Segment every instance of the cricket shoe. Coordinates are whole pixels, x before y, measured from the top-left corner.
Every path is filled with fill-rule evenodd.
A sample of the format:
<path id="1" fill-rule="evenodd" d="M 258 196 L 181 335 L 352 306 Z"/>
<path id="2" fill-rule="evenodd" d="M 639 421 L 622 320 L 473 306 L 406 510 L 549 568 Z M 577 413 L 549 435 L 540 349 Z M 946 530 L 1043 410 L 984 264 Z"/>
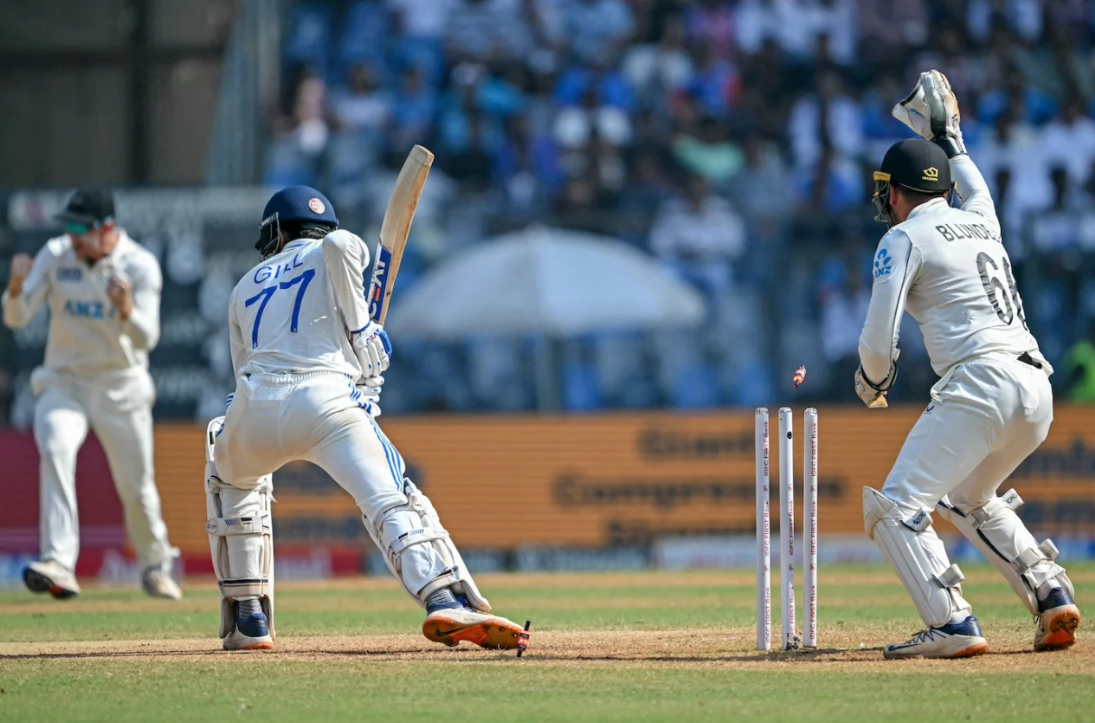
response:
<path id="1" fill-rule="evenodd" d="M 527 640 L 527 635 L 522 627 L 506 618 L 478 611 L 463 605 L 453 607 L 442 607 L 429 612 L 423 625 L 422 632 L 429 640 L 454 647 L 462 641 L 466 641 L 487 649 L 522 649 Z"/>
<path id="2" fill-rule="evenodd" d="M 943 659 L 971 657 L 987 652 L 988 646 L 975 617 L 970 615 L 964 621 L 922 631 L 906 642 L 888 645 L 884 650 L 884 658 L 889 659 L 920 658 L 939 658 Z"/>
<path id="3" fill-rule="evenodd" d="M 142 587 L 145 593 L 152 597 L 174 600 L 181 600 L 183 591 L 162 566 L 150 566 L 142 572 Z"/>
<path id="4" fill-rule="evenodd" d="M 82 591 L 73 573 L 55 561 L 48 560 L 39 562 L 31 562 L 23 571 L 23 579 L 28 589 L 36 593 L 50 593 L 55 599 L 65 599 L 77 596 Z"/>
<path id="5" fill-rule="evenodd" d="M 1049 651 L 1066 649 L 1075 643 L 1076 631 L 1080 624 L 1081 618 L 1078 608 L 1067 592 L 1061 586 L 1052 590 L 1045 600 L 1039 602 L 1040 612 L 1034 640 L 1034 651 Z"/>
<path id="6" fill-rule="evenodd" d="M 223 650 L 272 650 L 275 646 L 269 630 L 266 615 L 260 612 L 250 614 L 245 617 L 237 616 L 236 625 L 232 632 L 222 640 Z"/>

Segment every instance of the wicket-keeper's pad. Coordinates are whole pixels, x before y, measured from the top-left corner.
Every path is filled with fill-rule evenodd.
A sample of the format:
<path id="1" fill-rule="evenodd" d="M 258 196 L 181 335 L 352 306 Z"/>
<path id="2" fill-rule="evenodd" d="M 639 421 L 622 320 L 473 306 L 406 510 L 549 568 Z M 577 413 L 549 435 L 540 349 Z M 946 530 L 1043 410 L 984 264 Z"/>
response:
<path id="1" fill-rule="evenodd" d="M 929 627 L 940 627 L 948 623 L 956 613 L 969 613 L 972 609 L 961 595 L 960 583 L 964 578 L 957 565 L 950 565 L 942 542 L 931 526 L 930 514 L 923 510 L 906 519 L 897 504 L 874 489 L 865 486 L 863 493 L 865 527 L 867 534 L 877 545 L 890 565 L 901 579 L 923 620 Z"/>
<path id="2" fill-rule="evenodd" d="M 456 595 L 465 595 L 470 606 L 482 612 L 490 612 L 491 606 L 478 590 L 459 552 L 444 529 L 432 504 L 409 479 L 404 478 L 402 492 L 406 502 L 382 510 L 373 522 L 364 517 L 364 523 L 384 557 L 390 570 L 408 592 L 424 609 L 430 594 L 449 586 Z"/>
<path id="3" fill-rule="evenodd" d="M 257 487 L 248 490 L 238 489 L 219 477 L 214 462 L 214 447 L 217 434 L 223 426 L 224 416 L 211 421 L 207 429 L 207 451 L 206 478 L 207 512 L 206 530 L 209 536 L 213 564 L 222 597 L 220 635 L 222 639 L 232 632 L 236 624 L 236 601 L 241 598 L 257 598 L 266 617 L 271 636 L 275 635 L 274 614 L 274 565 L 271 521 L 272 475 L 259 478 Z"/>
<path id="4" fill-rule="evenodd" d="M 965 537 L 997 568 L 1013 588 L 1033 616 L 1039 615 L 1036 591 L 1044 583 L 1055 577 L 1073 598 L 1073 587 L 1063 568 L 1055 563 L 1059 551 L 1049 538 L 1035 548 L 1018 541 L 1022 538 L 1029 540 L 1029 534 L 1016 512 L 1023 502 L 1017 492 L 1013 489 L 1005 495 L 993 498 L 979 508 L 964 513 L 952 505 L 946 496 L 938 503 L 937 509 L 942 516 L 960 530 Z"/>

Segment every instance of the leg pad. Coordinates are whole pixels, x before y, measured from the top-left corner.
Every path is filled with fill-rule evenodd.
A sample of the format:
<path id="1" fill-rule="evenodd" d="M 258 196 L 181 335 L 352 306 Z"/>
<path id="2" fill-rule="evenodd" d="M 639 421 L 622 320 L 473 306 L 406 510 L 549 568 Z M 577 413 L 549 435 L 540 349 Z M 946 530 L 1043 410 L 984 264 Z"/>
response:
<path id="1" fill-rule="evenodd" d="M 864 488 L 863 495 L 866 533 L 876 544 L 903 583 L 922 618 L 929 627 L 940 627 L 947 624 L 957 614 L 971 612 L 971 606 L 962 598 L 960 586 L 963 576 L 959 568 L 949 563 L 944 547 L 931 525 L 930 513 L 922 510 L 911 518 L 905 517 L 896 503 L 871 488 Z"/>
<path id="2" fill-rule="evenodd" d="M 1022 506 L 1022 499 L 1014 489 L 1002 496 L 995 497 L 980 507 L 965 513 L 953 505 L 945 496 L 937 506 L 937 511 L 966 537 L 1005 578 L 1032 615 L 1038 616 L 1037 590 L 1044 583 L 1054 578 L 1073 596 L 1073 587 L 1063 568 L 1056 564 L 1057 550 L 1052 541 L 1047 539 L 1037 546 L 1030 545 L 1030 536 L 1015 510 Z"/>
<path id="3" fill-rule="evenodd" d="M 213 452 L 217 434 L 223 422 L 223 417 L 210 423 L 207 433 L 207 459 L 205 488 L 207 500 L 207 526 L 214 569 L 222 595 L 220 637 L 224 638 L 234 631 L 237 616 L 236 601 L 241 598 L 257 598 L 267 619 L 270 630 L 274 635 L 274 566 L 271 517 L 272 493 L 272 476 L 267 475 L 259 479 L 256 488 L 245 490 L 234 487 L 218 475 L 214 462 Z"/>
<path id="4" fill-rule="evenodd" d="M 430 594 L 449 586 L 456 594 L 466 596 L 470 605 L 481 612 L 490 612 L 490 604 L 480 593 L 458 551 L 428 498 L 418 490 L 410 480 L 404 479 L 403 492 L 406 502 L 383 510 L 374 521 L 364 520 L 366 527 L 383 554 L 390 571 L 416 601 L 425 609 Z"/>

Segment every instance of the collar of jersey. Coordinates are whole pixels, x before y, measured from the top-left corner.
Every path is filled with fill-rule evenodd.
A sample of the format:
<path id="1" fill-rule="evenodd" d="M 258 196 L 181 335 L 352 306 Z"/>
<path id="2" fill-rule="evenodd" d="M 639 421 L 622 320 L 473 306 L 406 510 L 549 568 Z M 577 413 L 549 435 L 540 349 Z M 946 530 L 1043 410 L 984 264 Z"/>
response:
<path id="1" fill-rule="evenodd" d="M 941 208 L 950 208 L 949 204 L 946 198 L 937 198 L 926 202 L 918 206 L 912 210 L 906 220 L 910 220 L 922 213 L 930 213 Z"/>
<path id="2" fill-rule="evenodd" d="M 286 245 L 282 248 L 282 252 L 284 252 L 300 245 L 308 244 L 313 239 L 306 239 L 302 238 L 292 241 Z"/>

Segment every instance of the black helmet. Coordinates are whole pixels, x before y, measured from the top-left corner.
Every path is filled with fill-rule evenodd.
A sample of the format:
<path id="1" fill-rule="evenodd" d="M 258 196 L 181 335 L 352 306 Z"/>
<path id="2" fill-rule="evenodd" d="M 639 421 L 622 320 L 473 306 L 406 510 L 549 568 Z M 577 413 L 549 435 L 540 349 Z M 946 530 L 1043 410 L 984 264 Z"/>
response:
<path id="1" fill-rule="evenodd" d="M 889 197 L 891 183 L 921 194 L 944 196 L 952 188 L 951 173 L 948 158 L 944 150 L 937 145 L 921 138 L 912 138 L 895 143 L 886 153 L 880 170 L 874 173 L 874 189 L 872 203 L 876 211 L 876 220 L 887 229 L 891 223 Z"/>

